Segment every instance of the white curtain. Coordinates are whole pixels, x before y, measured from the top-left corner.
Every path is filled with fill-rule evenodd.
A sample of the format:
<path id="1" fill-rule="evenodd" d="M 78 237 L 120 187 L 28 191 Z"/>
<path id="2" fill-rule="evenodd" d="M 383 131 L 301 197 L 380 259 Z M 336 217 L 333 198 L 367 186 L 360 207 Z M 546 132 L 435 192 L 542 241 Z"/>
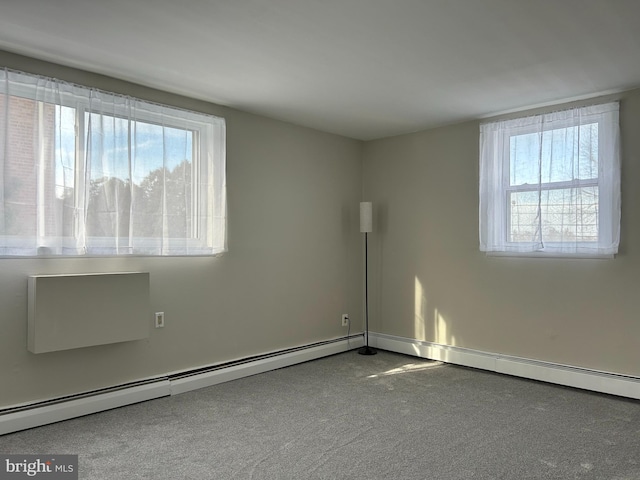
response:
<path id="1" fill-rule="evenodd" d="M 480 250 L 488 252 L 540 252 L 563 255 L 614 255 L 618 250 L 620 231 L 620 167 L 618 103 L 609 103 L 508 120 L 485 123 L 480 126 L 480 181 L 479 192 Z"/>
<path id="2" fill-rule="evenodd" d="M 38 76 L 4 70 L 0 74 L 0 255 L 210 255 L 226 251 L 225 119 L 164 106 Z"/>

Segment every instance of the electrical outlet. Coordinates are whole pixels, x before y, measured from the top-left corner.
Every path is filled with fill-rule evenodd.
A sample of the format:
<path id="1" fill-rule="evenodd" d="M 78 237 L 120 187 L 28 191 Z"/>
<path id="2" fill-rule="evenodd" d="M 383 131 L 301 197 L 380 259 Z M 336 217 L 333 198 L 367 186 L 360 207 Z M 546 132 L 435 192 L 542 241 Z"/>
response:
<path id="1" fill-rule="evenodd" d="M 347 314 L 343 314 L 342 317 L 342 323 L 341 323 L 343 327 L 345 326 L 349 326 L 349 315 Z"/>
<path id="2" fill-rule="evenodd" d="M 164 312 L 156 312 L 155 315 L 155 327 L 158 328 L 163 328 L 165 324 L 164 321 Z"/>

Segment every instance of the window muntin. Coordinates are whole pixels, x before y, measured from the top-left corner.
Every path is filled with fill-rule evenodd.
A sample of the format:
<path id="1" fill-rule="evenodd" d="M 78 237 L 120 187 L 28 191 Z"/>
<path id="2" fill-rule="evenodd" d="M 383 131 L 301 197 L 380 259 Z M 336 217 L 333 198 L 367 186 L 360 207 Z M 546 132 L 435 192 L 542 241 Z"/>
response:
<path id="1" fill-rule="evenodd" d="M 52 93 L 40 85 L 42 78 L 5 71 L 5 81 L 0 83 L 0 109 L 7 101 L 9 107 L 1 117 L 10 119 L 7 125 L 0 121 L 0 145 L 7 144 L 6 155 L 0 159 L 5 168 L 5 173 L 0 179 L 0 255 L 70 254 L 75 255 L 205 255 L 226 251 L 225 216 L 224 120 L 62 83 L 57 84 Z M 47 84 L 55 81 L 44 79 Z"/>

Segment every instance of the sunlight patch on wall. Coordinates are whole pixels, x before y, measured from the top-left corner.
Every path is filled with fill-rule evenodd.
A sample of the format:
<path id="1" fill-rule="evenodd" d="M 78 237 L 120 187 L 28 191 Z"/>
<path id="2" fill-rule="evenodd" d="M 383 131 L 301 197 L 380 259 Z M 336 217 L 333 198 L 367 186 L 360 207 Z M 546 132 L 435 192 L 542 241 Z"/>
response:
<path id="1" fill-rule="evenodd" d="M 425 288 L 418 276 L 415 276 L 414 285 L 414 327 L 413 338 L 420 341 L 430 341 L 444 345 L 454 345 L 456 344 L 452 329 L 452 324 L 439 310 L 437 306 L 432 306 L 433 299 L 429 305 Z"/>
<path id="2" fill-rule="evenodd" d="M 449 322 L 446 319 L 438 310 L 437 306 L 434 310 L 434 335 L 435 343 L 446 345 L 455 345 L 455 336 L 452 334 Z"/>
<path id="3" fill-rule="evenodd" d="M 426 340 L 425 333 L 426 333 L 427 311 L 427 301 L 422 284 L 419 278 L 416 275 L 415 279 L 414 296 L 415 294 L 414 314 L 414 338 L 418 340 Z"/>

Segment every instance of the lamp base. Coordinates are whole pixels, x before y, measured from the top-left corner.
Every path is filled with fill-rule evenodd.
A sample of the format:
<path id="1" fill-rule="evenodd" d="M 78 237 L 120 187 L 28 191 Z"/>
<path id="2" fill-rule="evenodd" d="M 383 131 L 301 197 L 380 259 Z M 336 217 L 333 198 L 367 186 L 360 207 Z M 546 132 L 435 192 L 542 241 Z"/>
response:
<path id="1" fill-rule="evenodd" d="M 361 347 L 358 351 L 359 354 L 364 355 L 373 355 L 377 354 L 377 351 L 373 348 L 369 346 L 363 346 L 365 347 Z"/>

